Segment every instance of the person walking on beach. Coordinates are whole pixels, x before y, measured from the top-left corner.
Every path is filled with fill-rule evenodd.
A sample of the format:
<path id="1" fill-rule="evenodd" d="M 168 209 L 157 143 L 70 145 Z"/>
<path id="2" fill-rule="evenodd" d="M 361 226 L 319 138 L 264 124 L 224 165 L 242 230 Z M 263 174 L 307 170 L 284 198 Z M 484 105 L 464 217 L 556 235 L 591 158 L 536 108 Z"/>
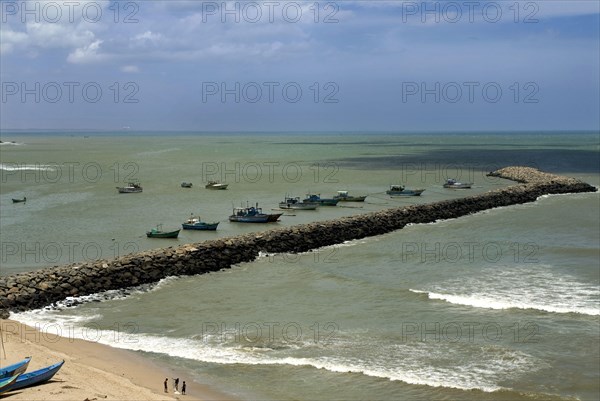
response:
<path id="1" fill-rule="evenodd" d="M 164 385 L 164 392 L 167 393 L 168 391 L 168 378 L 165 378 Z"/>
<path id="2" fill-rule="evenodd" d="M 176 378 L 174 382 L 174 388 L 177 393 L 178 390 L 179 378 Z"/>
<path id="3" fill-rule="evenodd" d="M 183 381 L 182 386 L 182 395 L 185 395 L 186 393 L 186 383 L 187 382 Z"/>

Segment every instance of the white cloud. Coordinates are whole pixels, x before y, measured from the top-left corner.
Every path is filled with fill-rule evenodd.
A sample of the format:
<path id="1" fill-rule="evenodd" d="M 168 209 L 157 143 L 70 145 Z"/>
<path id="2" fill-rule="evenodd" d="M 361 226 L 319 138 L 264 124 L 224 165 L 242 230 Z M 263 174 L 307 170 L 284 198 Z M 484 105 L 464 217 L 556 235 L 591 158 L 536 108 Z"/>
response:
<path id="1" fill-rule="evenodd" d="M 100 61 L 107 58 L 107 55 L 97 54 L 103 41 L 101 40 L 96 40 L 90 44 L 76 49 L 67 56 L 67 61 L 74 64 L 80 64 L 91 63 L 96 61 Z"/>
<path id="2" fill-rule="evenodd" d="M 138 73 L 140 70 L 138 66 L 132 65 L 126 65 L 121 67 L 121 71 L 127 73 Z"/>
<path id="3" fill-rule="evenodd" d="M 133 39 L 135 40 L 146 41 L 156 42 L 161 40 L 162 38 L 163 40 L 163 35 L 159 33 L 151 33 L 153 32 L 149 30 L 141 34 L 136 35 Z"/>
<path id="4" fill-rule="evenodd" d="M 27 41 L 27 34 L 20 32 L 12 31 L 9 27 L 8 29 L 0 29 L 0 54 L 7 54 L 11 52 L 15 47 L 20 45 Z"/>

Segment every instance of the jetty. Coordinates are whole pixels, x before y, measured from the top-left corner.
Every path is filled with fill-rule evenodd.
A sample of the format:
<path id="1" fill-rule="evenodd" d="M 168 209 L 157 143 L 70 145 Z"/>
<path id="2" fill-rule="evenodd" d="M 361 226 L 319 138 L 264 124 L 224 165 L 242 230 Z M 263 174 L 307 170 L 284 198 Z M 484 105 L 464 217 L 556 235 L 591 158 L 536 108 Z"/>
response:
<path id="1" fill-rule="evenodd" d="M 481 194 L 426 204 L 399 207 L 331 220 L 310 223 L 180 246 L 141 252 L 113 259 L 45 268 L 29 272 L 0 277 L 0 318 L 7 318 L 10 312 L 24 311 L 45 307 L 66 299 L 111 290 L 128 288 L 156 282 L 169 276 L 197 275 L 229 268 L 234 265 L 255 260 L 260 252 L 273 253 L 297 253 L 367 237 L 379 235 L 401 229 L 408 224 L 430 223 L 442 219 L 451 219 L 494 208 L 533 202 L 542 195 L 574 193 L 597 192 L 596 187 L 576 179 L 547 173 L 529 167 L 507 167 L 487 174 L 491 176 L 516 181 L 514 185 Z"/>

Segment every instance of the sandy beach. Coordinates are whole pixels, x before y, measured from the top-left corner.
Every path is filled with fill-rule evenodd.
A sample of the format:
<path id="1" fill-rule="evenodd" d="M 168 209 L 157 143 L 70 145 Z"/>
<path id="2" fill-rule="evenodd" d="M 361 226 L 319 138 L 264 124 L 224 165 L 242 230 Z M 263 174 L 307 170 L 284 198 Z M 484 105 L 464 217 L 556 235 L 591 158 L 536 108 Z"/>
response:
<path id="1" fill-rule="evenodd" d="M 50 365 L 64 359 L 65 363 L 52 380 L 42 385 L 6 393 L 0 397 L 12 400 L 46 400 L 51 401 L 88 400 L 223 400 L 225 397 L 189 380 L 186 381 L 187 387 L 186 395 L 174 394 L 172 377 L 180 377 L 180 391 L 184 376 L 178 372 L 158 365 L 134 352 L 112 348 L 102 344 L 45 333 L 12 320 L 0 320 L 4 348 L 0 348 L 0 366 L 5 366 L 19 361 L 28 356 L 32 356 L 28 372 Z M 163 384 L 165 378 L 168 378 L 168 393 L 164 393 Z"/>

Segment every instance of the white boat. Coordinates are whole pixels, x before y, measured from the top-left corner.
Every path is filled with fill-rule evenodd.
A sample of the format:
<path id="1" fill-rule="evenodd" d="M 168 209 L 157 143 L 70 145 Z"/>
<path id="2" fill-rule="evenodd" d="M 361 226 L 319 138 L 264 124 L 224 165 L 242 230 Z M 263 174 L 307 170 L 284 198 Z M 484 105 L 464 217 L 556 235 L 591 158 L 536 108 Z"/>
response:
<path id="1" fill-rule="evenodd" d="M 131 182 L 126 185 L 128 186 L 120 187 L 116 187 L 119 193 L 140 193 L 144 190 L 143 189 L 139 183 L 133 182 Z"/>
<path id="2" fill-rule="evenodd" d="M 454 179 L 447 179 L 446 183 L 442 186 L 445 188 L 456 189 L 469 189 L 472 187 L 473 183 L 463 183 L 459 182 Z"/>
<path id="3" fill-rule="evenodd" d="M 218 183 L 220 182 L 214 181 L 209 181 L 205 186 L 205 188 L 210 189 L 219 190 L 223 190 L 227 189 L 228 185 L 229 184 Z"/>

